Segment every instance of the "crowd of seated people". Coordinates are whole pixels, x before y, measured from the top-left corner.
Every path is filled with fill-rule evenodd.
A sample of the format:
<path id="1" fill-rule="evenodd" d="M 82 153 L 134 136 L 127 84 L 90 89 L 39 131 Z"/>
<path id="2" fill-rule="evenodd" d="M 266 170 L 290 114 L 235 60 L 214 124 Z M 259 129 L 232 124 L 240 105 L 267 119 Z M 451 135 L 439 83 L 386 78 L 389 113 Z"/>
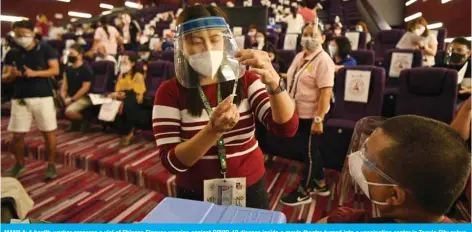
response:
<path id="1" fill-rule="evenodd" d="M 336 74 L 339 70 L 357 66 L 358 62 L 351 56 L 352 44 L 343 33 L 343 24 L 335 23 L 329 30 L 321 24 L 313 25 L 317 10 L 308 9 L 300 2 L 298 12 L 294 7 L 283 20 L 289 24 L 287 33 L 300 34 L 298 42 L 301 48 L 290 63 L 286 73 L 278 72 L 276 67 L 279 63 L 279 44 L 272 44 L 265 32 L 252 25 L 248 28 L 249 46 L 237 54 L 244 64 L 253 68 L 244 75 L 237 87 L 238 93 L 246 93 L 232 99 L 228 91 L 232 85 L 223 84 L 224 100 L 216 106 L 218 89 L 216 85 L 202 88 L 202 93 L 215 98 L 210 100 L 218 117 L 209 114 L 205 120 L 206 126 L 183 136 L 179 135 L 183 128 L 174 126 L 176 120 L 198 120 L 206 114 L 204 102 L 196 101 L 200 93 L 180 84 L 176 78 L 163 82 L 156 94 L 153 114 L 143 106 L 145 94 L 149 89 L 146 83 L 147 63 L 153 61 L 153 53 L 175 52 L 174 31 L 170 31 L 151 46 L 152 38 L 158 38 L 156 28 L 152 26 L 143 29 L 130 15 L 122 14 L 112 26 L 108 17 L 102 17 L 96 27 L 88 26 L 75 30 L 76 35 L 93 33 L 93 41 L 87 52 L 79 37 L 65 49 L 67 59 L 59 92 L 65 104 L 64 114 L 71 122 L 68 131 L 89 132 L 92 118 L 83 111 L 93 106 L 87 95 L 93 90 L 94 74 L 89 62 L 110 61 L 114 63 L 116 80 L 113 91 L 105 96 L 122 103 L 112 124 L 121 134 L 120 144 L 124 146 L 131 144 L 138 128 L 153 129 L 161 158 L 166 169 L 177 174 L 177 196 L 184 198 L 202 200 L 202 193 L 191 190 L 201 181 L 191 182 L 196 178 L 213 177 L 212 164 L 203 164 L 199 161 L 225 132 L 240 133 L 239 107 L 243 106 L 255 117 L 246 118 L 249 124 L 258 119 L 268 131 L 283 136 L 294 136 L 294 146 L 302 150 L 304 167 L 300 187 L 281 198 L 281 203 L 290 206 L 304 205 L 312 201 L 310 193 L 328 197 L 331 193 L 324 177 L 324 168 L 320 145 L 326 122 L 329 118 Z M 470 154 L 464 144 L 464 138 L 471 143 L 466 130 L 470 128 L 470 85 L 464 83 L 459 90 L 464 102 L 451 127 L 435 120 L 416 116 L 400 116 L 389 119 L 373 133 L 359 152 L 347 157 L 351 174 L 366 196 L 377 206 L 383 217 L 374 219 L 364 211 L 341 208 L 319 222 L 452 222 L 446 214 L 462 192 L 470 174 Z M 24 138 L 34 118 L 43 133 L 50 159 L 46 177 L 53 180 L 57 175 L 55 169 L 55 131 L 57 127 L 53 88 L 49 83 L 49 77 L 59 75 L 59 55 L 40 37 L 35 38 L 33 24 L 27 20 L 12 24 L 16 36 L 10 41 L 12 49 L 5 55 L 2 82 L 14 84 L 9 129 L 13 134 L 14 152 L 17 162 L 11 172 L 14 177 L 25 171 L 24 150 Z M 423 51 L 424 65 L 459 70 L 470 60 L 471 48 L 469 41 L 461 37 L 454 39 L 448 47 L 447 61 L 442 64 L 434 64 L 438 41 L 429 31 L 424 17 L 408 22 L 408 31 L 401 40 L 412 42 L 406 45 L 399 43 L 397 47 L 403 49 L 418 49 Z M 253 158 L 250 165 L 253 171 L 250 175 L 241 170 L 235 171 L 248 178 L 248 191 L 258 196 L 248 199 L 248 207 L 267 208 L 268 204 L 264 189 L 262 153 L 255 140 L 247 140 L 257 149 L 249 151 L 240 144 L 232 144 L 235 152 L 245 152 Z M 163 13 L 156 18 L 160 22 L 177 25 L 210 15 L 225 17 L 216 6 L 191 6 L 178 13 Z M 371 36 L 364 22 L 359 22 L 354 29 L 367 34 L 367 43 L 371 41 Z M 47 20 L 41 16 L 37 26 L 42 28 L 37 35 L 48 33 Z M 185 53 L 204 53 L 193 43 L 184 47 Z M 198 68 L 190 65 L 195 74 L 204 80 L 210 74 L 197 72 Z M 28 58 L 18 65 L 18 57 L 24 54 Z M 185 103 L 191 105 L 181 118 Z M 208 60 L 194 61 L 203 66 Z M 282 82 L 286 82 L 286 88 L 280 87 Z M 449 191 L 435 191 L 438 187 Z M 470 76 L 470 65 L 465 76 Z M 262 66 L 257 60 L 267 62 Z M 447 176 L 442 173 L 454 173 Z"/>

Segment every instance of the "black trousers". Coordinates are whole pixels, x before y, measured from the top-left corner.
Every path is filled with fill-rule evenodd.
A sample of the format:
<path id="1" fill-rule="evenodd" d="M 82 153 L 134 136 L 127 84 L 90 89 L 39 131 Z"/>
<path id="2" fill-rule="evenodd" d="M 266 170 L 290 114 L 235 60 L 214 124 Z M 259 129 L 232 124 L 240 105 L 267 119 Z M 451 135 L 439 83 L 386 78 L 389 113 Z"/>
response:
<path id="1" fill-rule="evenodd" d="M 114 128 L 118 129 L 121 134 L 126 135 L 130 133 L 133 128 L 152 128 L 152 112 L 142 107 L 142 104 L 138 104 L 136 97 L 136 93 L 133 91 L 126 91 L 126 97 L 123 101 L 123 106 L 122 113 L 117 115 L 114 122 Z"/>
<path id="2" fill-rule="evenodd" d="M 265 189 L 265 177 L 262 177 L 261 179 L 246 189 L 246 207 L 251 208 L 268 209 L 269 205 L 268 195 Z M 178 186 L 177 185 L 176 190 L 177 199 L 178 198 L 191 200 L 202 201 L 204 200 L 203 193 L 201 193 L 190 190 L 185 189 Z"/>
<path id="3" fill-rule="evenodd" d="M 301 154 L 302 159 L 303 157 L 304 166 L 303 175 L 301 180 L 300 185 L 306 189 L 312 189 L 314 180 L 324 180 L 323 162 L 323 158 L 319 148 L 321 139 L 319 135 L 311 135 L 311 126 L 314 119 L 299 119 L 299 127 L 297 132 L 295 136 L 292 141 L 296 141 L 296 146 Z"/>

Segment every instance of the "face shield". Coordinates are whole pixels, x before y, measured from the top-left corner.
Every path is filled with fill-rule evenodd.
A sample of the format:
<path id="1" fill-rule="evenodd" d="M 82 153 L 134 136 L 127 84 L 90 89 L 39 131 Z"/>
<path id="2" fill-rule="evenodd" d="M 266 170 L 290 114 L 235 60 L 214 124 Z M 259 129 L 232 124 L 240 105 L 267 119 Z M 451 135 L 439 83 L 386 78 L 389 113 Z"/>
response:
<path id="1" fill-rule="evenodd" d="M 235 80 L 239 79 L 244 73 L 245 68 L 241 66 L 235 56 L 236 53 L 239 49 L 228 25 L 222 17 L 206 17 L 185 22 L 177 26 L 174 45 L 174 49 L 176 76 L 180 84 L 187 88 L 197 88 L 200 84 L 200 80 L 209 78 L 218 83 Z"/>
<path id="2" fill-rule="evenodd" d="M 353 165 L 349 161 L 349 154 L 355 154 L 360 151 L 361 151 L 367 139 L 385 120 L 385 119 L 381 117 L 374 117 L 367 117 L 360 120 L 356 123 L 347 154 L 341 175 L 337 186 L 337 190 L 339 195 L 339 206 L 344 204 L 360 198 L 361 195 L 364 195 L 362 188 L 356 183 L 356 177 L 351 176 L 351 171 L 349 167 Z M 356 170 L 352 170 L 353 172 Z"/>

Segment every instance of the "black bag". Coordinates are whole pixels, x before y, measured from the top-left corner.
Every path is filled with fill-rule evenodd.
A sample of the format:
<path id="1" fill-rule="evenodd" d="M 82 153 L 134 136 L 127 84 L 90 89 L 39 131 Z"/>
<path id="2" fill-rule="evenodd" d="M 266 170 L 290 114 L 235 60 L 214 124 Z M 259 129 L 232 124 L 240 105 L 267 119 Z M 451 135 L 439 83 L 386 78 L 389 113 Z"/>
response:
<path id="1" fill-rule="evenodd" d="M 57 86 L 57 84 L 52 83 L 56 81 L 52 78 L 48 78 L 48 82 L 52 91 L 53 95 L 54 103 L 57 109 L 61 110 L 66 108 L 66 105 L 64 100 L 57 92 L 55 86 Z"/>

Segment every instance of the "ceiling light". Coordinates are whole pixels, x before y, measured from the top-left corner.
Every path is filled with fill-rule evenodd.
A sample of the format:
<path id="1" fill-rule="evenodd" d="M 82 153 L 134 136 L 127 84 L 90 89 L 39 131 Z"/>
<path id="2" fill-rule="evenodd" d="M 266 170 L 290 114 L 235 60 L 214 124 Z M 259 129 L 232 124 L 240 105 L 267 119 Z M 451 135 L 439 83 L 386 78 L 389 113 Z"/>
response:
<path id="1" fill-rule="evenodd" d="M 102 3 L 99 4 L 100 8 L 108 9 L 112 9 L 115 7 L 113 5 Z"/>
<path id="2" fill-rule="evenodd" d="M 57 13 L 53 16 L 57 19 L 63 19 L 63 14 Z"/>
<path id="3" fill-rule="evenodd" d="M 422 16 L 422 13 L 420 12 L 418 12 L 414 14 L 405 18 L 404 21 L 407 22 L 420 17 Z"/>
<path id="4" fill-rule="evenodd" d="M 17 21 L 28 20 L 28 18 L 16 16 L 2 15 L 0 15 L 0 21 L 15 22 Z"/>
<path id="5" fill-rule="evenodd" d="M 91 14 L 79 12 L 71 11 L 69 11 L 68 14 L 70 16 L 76 17 L 87 18 L 91 18 L 92 16 Z"/>
<path id="6" fill-rule="evenodd" d="M 78 20 L 77 18 L 72 18 L 71 17 L 70 22 L 74 22 Z"/>
<path id="7" fill-rule="evenodd" d="M 142 5 L 141 4 L 129 1 L 126 1 L 125 4 L 126 8 L 127 7 L 133 8 L 140 9 L 142 8 Z"/>
<path id="8" fill-rule="evenodd" d="M 441 0 L 442 5 L 443 4 L 451 1 L 453 0 Z"/>
<path id="9" fill-rule="evenodd" d="M 427 29 L 434 29 L 441 28 L 443 25 L 443 23 L 441 22 L 437 23 L 427 25 Z"/>
<path id="10" fill-rule="evenodd" d="M 67 2 L 67 3 L 71 1 L 72 0 L 56 0 L 62 2 Z"/>
<path id="11" fill-rule="evenodd" d="M 405 5 L 406 6 L 408 6 L 412 4 L 418 0 L 410 0 L 406 2 Z"/>
<path id="12" fill-rule="evenodd" d="M 110 10 L 106 10 L 108 11 L 104 11 L 100 14 L 104 15 L 107 15 L 112 13 L 114 11 Z"/>

